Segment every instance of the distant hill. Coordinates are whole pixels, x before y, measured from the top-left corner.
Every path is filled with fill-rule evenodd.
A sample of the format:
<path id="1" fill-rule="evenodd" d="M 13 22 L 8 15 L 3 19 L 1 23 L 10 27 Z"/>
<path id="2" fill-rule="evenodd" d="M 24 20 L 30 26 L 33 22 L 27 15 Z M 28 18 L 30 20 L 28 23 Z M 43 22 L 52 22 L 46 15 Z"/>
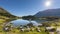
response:
<path id="1" fill-rule="evenodd" d="M 40 17 L 50 17 L 51 16 L 56 17 L 60 17 L 60 8 L 58 9 L 50 9 L 42 11 L 40 11 L 36 14 L 33 16 Z"/>
<path id="2" fill-rule="evenodd" d="M 0 7 L 0 19 L 1 19 L 5 20 L 3 19 L 8 20 L 16 19 L 18 17 L 16 16 L 15 16 L 10 13 L 6 10 Z"/>

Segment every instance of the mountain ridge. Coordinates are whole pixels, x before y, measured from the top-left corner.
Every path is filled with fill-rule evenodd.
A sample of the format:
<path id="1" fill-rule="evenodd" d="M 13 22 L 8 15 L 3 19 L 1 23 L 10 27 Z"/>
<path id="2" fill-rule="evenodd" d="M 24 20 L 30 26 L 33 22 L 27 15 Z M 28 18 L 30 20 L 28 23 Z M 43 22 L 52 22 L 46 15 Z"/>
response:
<path id="1" fill-rule="evenodd" d="M 60 8 L 58 9 L 50 9 L 42 11 L 40 11 L 33 16 L 40 17 L 50 17 L 48 16 L 60 17 Z"/>
<path id="2" fill-rule="evenodd" d="M 12 14 L 6 10 L 4 8 L 0 7 L 0 19 L 7 20 L 12 20 L 18 18 L 18 17 Z"/>

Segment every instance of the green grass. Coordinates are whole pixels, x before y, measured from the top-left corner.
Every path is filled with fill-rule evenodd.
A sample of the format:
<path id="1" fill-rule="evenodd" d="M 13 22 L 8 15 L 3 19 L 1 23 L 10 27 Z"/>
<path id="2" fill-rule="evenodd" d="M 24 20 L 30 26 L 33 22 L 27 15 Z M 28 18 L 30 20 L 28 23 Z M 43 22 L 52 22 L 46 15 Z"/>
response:
<path id="1" fill-rule="evenodd" d="M 48 33 L 44 32 L 44 27 L 41 27 L 41 32 L 37 32 L 36 30 L 27 32 L 22 32 L 19 30 L 15 28 L 8 32 L 3 31 L 1 28 L 0 33 L 1 34 L 46 34 Z"/>
<path id="2" fill-rule="evenodd" d="M 2 24 L 6 21 L 4 19 L 0 19 L 0 34 L 48 34 L 48 32 L 44 32 L 45 28 L 44 30 L 44 27 L 40 27 L 41 31 L 42 32 L 37 32 L 36 30 L 28 32 L 22 32 L 19 30 L 15 28 L 8 32 L 3 31 L 3 27 Z M 56 27 L 54 23 L 52 22 L 51 26 Z M 60 22 L 56 23 L 60 25 Z M 56 26 L 59 27 L 60 27 L 60 26 Z M 56 34 L 56 32 L 54 33 Z M 35 27 L 34 26 L 34 28 L 35 28 Z"/>

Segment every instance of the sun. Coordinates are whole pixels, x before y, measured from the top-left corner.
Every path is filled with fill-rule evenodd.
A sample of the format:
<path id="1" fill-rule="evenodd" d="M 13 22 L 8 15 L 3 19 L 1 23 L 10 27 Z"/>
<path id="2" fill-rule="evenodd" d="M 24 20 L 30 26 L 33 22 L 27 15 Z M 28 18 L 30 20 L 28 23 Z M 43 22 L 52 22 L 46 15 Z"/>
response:
<path id="1" fill-rule="evenodd" d="M 46 8 L 47 7 L 51 6 L 51 1 L 46 1 L 45 4 Z"/>

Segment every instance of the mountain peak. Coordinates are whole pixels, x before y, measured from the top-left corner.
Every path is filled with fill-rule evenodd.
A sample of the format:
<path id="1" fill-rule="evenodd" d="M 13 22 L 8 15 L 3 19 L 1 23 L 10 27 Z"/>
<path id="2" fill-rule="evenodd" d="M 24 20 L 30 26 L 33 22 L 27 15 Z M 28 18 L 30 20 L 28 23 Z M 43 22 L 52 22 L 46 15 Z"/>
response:
<path id="1" fill-rule="evenodd" d="M 38 13 L 34 15 L 37 17 L 50 17 L 48 16 L 60 17 L 60 8 L 58 9 L 50 9 L 38 12 Z"/>

